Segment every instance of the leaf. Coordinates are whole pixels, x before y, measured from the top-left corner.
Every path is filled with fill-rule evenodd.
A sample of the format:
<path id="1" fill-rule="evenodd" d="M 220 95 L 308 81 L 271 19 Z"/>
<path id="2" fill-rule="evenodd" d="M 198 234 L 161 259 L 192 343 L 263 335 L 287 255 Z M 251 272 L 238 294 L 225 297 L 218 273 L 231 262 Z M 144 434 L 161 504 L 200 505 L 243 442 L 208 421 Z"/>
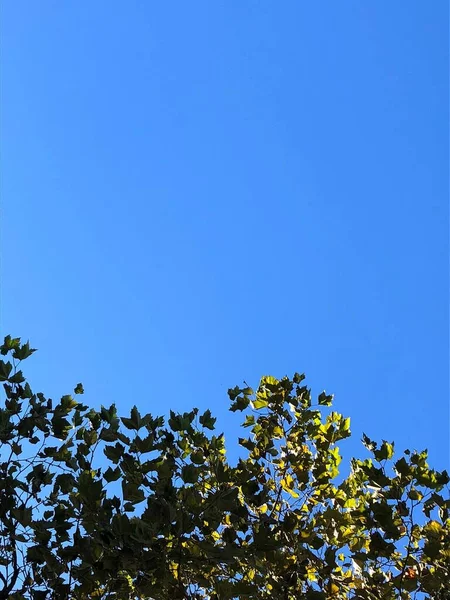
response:
<path id="1" fill-rule="evenodd" d="M 384 440 L 379 450 L 375 449 L 374 449 L 373 453 L 376 460 L 381 461 L 385 460 L 390 459 L 393 457 L 394 453 L 394 444 L 389 443 L 385 441 Z"/>
<path id="2" fill-rule="evenodd" d="M 10 334 L 4 337 L 4 342 L 2 346 L 1 353 L 3 355 L 5 355 L 10 351 L 14 349 L 19 347 L 21 339 L 22 338 L 12 338 Z"/>
<path id="3" fill-rule="evenodd" d="M 401 475 L 408 475 L 410 474 L 412 470 L 410 465 L 409 465 L 404 457 L 403 457 L 397 461 L 394 466 L 395 466 L 395 470 Z"/>
<path id="4" fill-rule="evenodd" d="M 294 489 L 295 482 L 291 475 L 287 474 L 280 482 L 280 484 L 284 491 L 288 492 L 293 498 L 297 498 L 300 496 L 299 495 Z"/>
<path id="5" fill-rule="evenodd" d="M 83 421 L 80 410 L 76 410 L 73 417 L 72 418 L 72 422 L 74 426 L 75 427 L 79 427 L 82 423 Z"/>
<path id="6" fill-rule="evenodd" d="M 123 445 L 118 442 L 113 446 L 105 446 L 104 451 L 105 456 L 115 464 L 117 464 L 123 455 L 125 450 Z"/>
<path id="7" fill-rule="evenodd" d="M 141 417 L 139 412 L 136 406 L 133 406 L 130 413 L 131 417 L 136 429 L 139 430 L 141 426 Z"/>
<path id="8" fill-rule="evenodd" d="M 78 395 L 80 394 L 84 394 L 84 388 L 82 384 L 83 383 L 78 383 L 74 389 L 74 393 Z"/>
<path id="9" fill-rule="evenodd" d="M 192 452 L 190 456 L 191 462 L 197 465 L 199 465 L 204 464 L 205 458 L 203 451 L 199 450 L 198 451 Z"/>
<path id="10" fill-rule="evenodd" d="M 333 399 L 333 395 L 327 395 L 325 391 L 322 391 L 318 398 L 318 404 L 320 405 L 327 406 L 331 406 L 332 404 Z"/>
<path id="11" fill-rule="evenodd" d="M 27 341 L 26 343 L 20 346 L 17 344 L 14 348 L 12 354 L 13 357 L 18 360 L 24 360 L 27 358 L 37 350 L 30 348 L 29 342 Z M 17 337 L 16 341 L 20 339 L 18 338 Z"/>
<path id="12" fill-rule="evenodd" d="M 11 363 L 9 362 L 5 362 L 2 360 L 0 360 L 0 381 L 6 381 L 9 379 L 12 369 L 13 368 Z"/>
<path id="13" fill-rule="evenodd" d="M 187 465 L 183 466 L 181 473 L 181 476 L 184 482 L 193 484 L 197 482 L 198 480 L 199 475 L 200 471 L 199 468 L 194 466 L 195 465 L 189 464 L 191 465 Z"/>
<path id="14" fill-rule="evenodd" d="M 108 442 L 112 442 L 117 440 L 118 438 L 118 433 L 112 429 L 110 428 L 102 428 L 100 432 L 99 438 L 104 441 Z"/>
<path id="15" fill-rule="evenodd" d="M 432 520 L 431 520 L 424 526 L 424 530 L 426 534 L 430 537 L 440 537 L 442 532 L 442 526 L 438 521 Z"/>
<path id="16" fill-rule="evenodd" d="M 261 398 L 257 398 L 252 402 L 254 410 L 260 410 L 258 409 L 266 408 L 268 405 L 268 400 L 266 399 Z"/>
<path id="17" fill-rule="evenodd" d="M 130 449 L 134 451 L 136 450 L 141 453 L 147 453 L 152 451 L 155 447 L 154 436 L 150 432 L 145 438 L 141 438 L 138 436 L 136 436 Z"/>
<path id="18" fill-rule="evenodd" d="M 170 417 L 168 421 L 169 427 L 175 432 L 180 431 L 182 430 L 181 415 L 179 415 L 175 414 L 171 409 L 170 413 Z"/>
<path id="19" fill-rule="evenodd" d="M 306 378 L 304 374 L 300 374 L 296 372 L 293 377 L 293 381 L 295 384 L 299 384 Z"/>
<path id="20" fill-rule="evenodd" d="M 122 481 L 122 491 L 124 500 L 130 502 L 134 504 L 142 502 L 145 498 L 145 495 L 142 489 L 140 489 L 138 485 L 126 481 Z"/>
<path id="21" fill-rule="evenodd" d="M 255 448 L 256 444 L 252 441 L 250 439 L 242 438 L 238 438 L 238 441 L 240 445 L 250 451 L 253 451 Z"/>
<path id="22" fill-rule="evenodd" d="M 199 417 L 199 421 L 202 426 L 210 430 L 214 430 L 215 426 L 216 418 L 212 418 L 210 410 L 207 410 Z"/>
<path id="23" fill-rule="evenodd" d="M 55 413 L 51 421 L 54 436 L 59 439 L 64 440 L 66 439 L 69 432 L 72 428 L 72 426 L 66 418 L 60 417 Z"/>
<path id="24" fill-rule="evenodd" d="M 34 562 L 38 564 L 44 563 L 45 562 L 45 558 L 42 547 L 39 545 L 29 547 L 28 548 L 26 552 L 27 558 L 29 561 Z"/>
<path id="25" fill-rule="evenodd" d="M 236 398 L 236 399 L 232 404 L 230 408 L 230 411 L 235 412 L 239 410 L 239 411 L 243 411 L 244 410 L 249 406 L 250 402 L 250 398 L 242 397 L 244 396 L 240 396 Z"/>
<path id="26" fill-rule="evenodd" d="M 55 482 L 55 490 L 60 491 L 64 494 L 70 493 L 74 488 L 76 484 L 76 479 L 72 474 L 68 473 L 63 473 L 56 476 Z"/>
<path id="27" fill-rule="evenodd" d="M 138 431 L 142 427 L 141 417 L 139 412 L 136 406 L 133 406 L 130 412 L 130 418 L 121 417 L 121 422 L 129 429 Z"/>
<path id="28" fill-rule="evenodd" d="M 105 480 L 109 483 L 113 481 L 117 481 L 120 477 L 121 475 L 121 471 L 119 467 L 117 467 L 113 469 L 109 466 L 105 472 L 104 472 L 103 476 Z"/>
<path id="29" fill-rule="evenodd" d="M 19 370 L 13 375 L 9 377 L 9 382 L 15 384 L 19 384 L 24 382 L 25 380 L 22 371 Z"/>
<path id="30" fill-rule="evenodd" d="M 350 418 L 343 418 L 340 425 L 340 431 L 347 433 L 349 433 L 350 429 L 350 426 L 351 422 Z"/>
<path id="31" fill-rule="evenodd" d="M 240 388 L 236 386 L 237 387 L 228 389 L 228 395 L 231 401 L 234 401 L 241 392 Z"/>
<path id="32" fill-rule="evenodd" d="M 408 493 L 408 498 L 415 501 L 420 500 L 423 498 L 423 494 L 421 492 L 414 488 L 412 488 Z"/>
<path id="33" fill-rule="evenodd" d="M 249 427 L 255 425 L 255 419 L 254 415 L 247 415 L 244 424 L 243 422 L 243 427 Z"/>

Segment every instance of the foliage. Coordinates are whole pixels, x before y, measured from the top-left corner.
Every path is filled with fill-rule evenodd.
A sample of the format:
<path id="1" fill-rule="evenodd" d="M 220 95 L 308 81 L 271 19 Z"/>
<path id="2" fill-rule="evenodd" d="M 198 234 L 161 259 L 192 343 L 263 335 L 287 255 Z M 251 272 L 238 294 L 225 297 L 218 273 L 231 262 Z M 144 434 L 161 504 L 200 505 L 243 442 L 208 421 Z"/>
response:
<path id="1" fill-rule="evenodd" d="M 446 472 L 437 472 L 428 466 L 426 452 L 408 452 L 394 459 L 394 445 L 384 441 L 379 445 L 363 436 L 370 458 L 352 460 L 349 476 L 339 478 L 340 455 L 337 443 L 350 436 L 350 420 L 328 409 L 333 397 L 321 393 L 315 406 L 301 374 L 280 380 L 264 376 L 255 392 L 248 387 L 229 390 L 232 411 L 242 411 L 246 436 L 238 439 L 243 452 L 236 465 L 227 462 L 224 435 L 217 433 L 211 412 L 170 413 L 169 419 L 142 414 L 133 406 L 129 417 L 118 418 L 115 406 L 95 410 L 81 403 L 82 385 L 55 404 L 40 393 L 34 394 L 17 366 L 35 350 L 8 336 L 1 347 L 0 376 L 7 396 L 0 412 L 0 599 L 180 599 L 184 598 L 306 600 L 450 598 L 448 587 L 450 563 L 449 477 Z"/>

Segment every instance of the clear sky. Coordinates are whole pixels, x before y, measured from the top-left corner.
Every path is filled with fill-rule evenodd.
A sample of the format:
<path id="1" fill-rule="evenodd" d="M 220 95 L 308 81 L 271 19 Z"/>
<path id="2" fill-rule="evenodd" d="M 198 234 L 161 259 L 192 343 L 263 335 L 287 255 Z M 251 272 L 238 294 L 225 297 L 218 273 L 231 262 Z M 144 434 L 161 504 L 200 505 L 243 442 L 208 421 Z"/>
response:
<path id="1" fill-rule="evenodd" d="M 398 442 L 398 449 L 428 447 L 434 466 L 449 466 L 449 434 L 448 3 L 443 0 L 320 1 L 208 0 L 162 2 L 102 0 L 80 2 L 4 0 L 2 11 L 2 332 L 29 338 L 40 351 L 28 362 L 33 386 L 57 397 L 83 380 L 89 405 L 117 403 L 123 413 L 135 403 L 146 413 L 211 407 L 228 436 L 237 435 L 239 416 L 229 414 L 226 389 L 245 380 L 255 386 L 261 374 L 285 375 L 304 371 L 315 394 L 325 389 L 336 394 L 335 409 L 351 417 L 355 441 L 345 442 L 345 452 L 358 452 L 361 433 Z"/>

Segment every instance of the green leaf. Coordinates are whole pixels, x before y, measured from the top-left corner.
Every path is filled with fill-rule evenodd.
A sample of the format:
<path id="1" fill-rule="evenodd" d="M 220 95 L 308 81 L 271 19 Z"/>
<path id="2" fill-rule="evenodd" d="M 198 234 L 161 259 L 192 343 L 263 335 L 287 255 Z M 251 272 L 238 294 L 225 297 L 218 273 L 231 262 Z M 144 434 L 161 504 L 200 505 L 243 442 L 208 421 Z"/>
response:
<path id="1" fill-rule="evenodd" d="M 72 428 L 72 426 L 66 418 L 60 417 L 55 413 L 51 421 L 52 426 L 53 430 L 53 434 L 56 438 L 64 440 L 66 439 L 69 432 Z"/>
<path id="2" fill-rule="evenodd" d="M 376 447 L 377 449 L 377 443 L 372 440 L 365 434 L 363 432 L 362 440 L 364 445 L 368 450 L 372 452 Z"/>
<path id="3" fill-rule="evenodd" d="M 123 445 L 118 442 L 113 446 L 105 446 L 104 451 L 105 456 L 115 464 L 117 464 L 123 455 L 125 450 Z"/>
<path id="4" fill-rule="evenodd" d="M 17 384 L 23 383 L 25 380 L 22 371 L 18 370 L 14 375 L 10 376 L 9 381 L 10 383 Z"/>
<path id="5" fill-rule="evenodd" d="M 238 440 L 239 444 L 245 448 L 250 451 L 253 451 L 256 445 L 254 442 L 249 439 L 245 438 L 238 438 Z"/>
<path id="6" fill-rule="evenodd" d="M 395 470 L 401 475 L 406 475 L 404 476 L 411 474 L 412 470 L 411 465 L 409 465 L 404 457 L 403 457 L 397 461 L 396 462 L 394 466 L 395 466 Z"/>
<path id="7" fill-rule="evenodd" d="M 0 360 L 0 381 L 7 381 L 9 378 L 13 368 L 11 363 L 10 362 L 6 362 L 6 363 L 2 360 Z"/>
<path id="8" fill-rule="evenodd" d="M 149 433 L 145 438 L 141 438 L 140 436 L 136 436 L 130 448 L 130 450 L 134 452 L 136 451 L 142 453 L 146 453 L 150 452 L 155 449 L 155 445 L 154 438 L 153 434 Z"/>
<path id="9" fill-rule="evenodd" d="M 253 415 L 247 415 L 244 424 L 243 422 L 243 427 L 247 427 L 254 426 L 256 421 L 255 420 L 255 416 Z"/>
<path id="10" fill-rule="evenodd" d="M 169 426 L 173 432 L 181 431 L 183 429 L 181 419 L 181 415 L 175 414 L 171 409 L 170 413 L 170 417 L 168 421 Z"/>
<path id="11" fill-rule="evenodd" d="M 207 410 L 199 417 L 199 421 L 202 426 L 210 430 L 214 430 L 215 426 L 216 418 L 212 418 L 210 410 Z"/>
<path id="12" fill-rule="evenodd" d="M 191 464 L 189 465 L 185 465 L 182 467 L 181 476 L 184 482 L 192 484 L 197 483 L 200 472 L 199 468 Z"/>
<path id="13" fill-rule="evenodd" d="M 100 415 L 103 420 L 107 423 L 111 425 L 119 424 L 118 423 L 117 416 L 117 412 L 115 404 L 112 404 L 108 409 L 103 406 L 101 406 Z"/>
<path id="14" fill-rule="evenodd" d="M 121 417 L 121 419 L 120 419 L 127 429 L 131 430 L 135 430 L 137 429 L 135 425 L 135 424 L 131 418 Z"/>
<path id="15" fill-rule="evenodd" d="M 141 421 L 141 417 L 139 412 L 136 406 L 133 406 L 130 413 L 131 419 L 134 425 L 134 429 L 138 430 L 142 427 Z"/>
<path id="16" fill-rule="evenodd" d="M 423 498 L 423 494 L 416 489 L 414 488 L 408 492 L 408 498 L 415 501 L 420 500 Z"/>
<path id="17" fill-rule="evenodd" d="M 145 495 L 142 489 L 140 489 L 138 485 L 127 481 L 122 481 L 122 491 L 124 500 L 133 504 L 140 503 L 145 499 Z"/>
<path id="18" fill-rule="evenodd" d="M 26 550 L 27 559 L 33 563 L 40 564 L 44 563 L 45 561 L 45 557 L 42 546 L 41 545 L 38 545 L 34 546 L 28 547 L 27 552 Z"/>
<path id="19" fill-rule="evenodd" d="M 191 461 L 195 464 L 200 465 L 204 463 L 205 459 L 205 457 L 203 451 L 199 450 L 198 451 L 192 452 L 190 456 Z"/>
<path id="20" fill-rule="evenodd" d="M 19 347 L 20 345 L 21 338 L 13 338 L 9 335 L 8 335 L 4 337 L 4 342 L 1 349 L 1 354 L 5 355 L 10 351 L 15 349 Z"/>
<path id="21" fill-rule="evenodd" d="M 331 406 L 332 404 L 333 399 L 333 395 L 327 395 L 325 391 L 324 391 L 319 395 L 318 400 L 319 405 L 327 406 Z"/>
<path id="22" fill-rule="evenodd" d="M 72 474 L 68 473 L 63 473 L 56 476 L 55 482 L 55 490 L 60 490 L 63 494 L 67 494 L 71 492 L 74 488 L 76 483 L 76 479 Z"/>
<path id="23" fill-rule="evenodd" d="M 15 359 L 20 360 L 24 360 L 27 358 L 37 350 L 30 348 L 29 342 L 27 341 L 26 343 L 20 346 L 16 345 L 13 350 L 12 355 Z"/>
<path id="24" fill-rule="evenodd" d="M 250 402 L 250 398 L 240 396 L 236 398 L 236 399 L 232 404 L 230 408 L 230 411 L 234 412 L 238 411 L 242 411 L 246 409 L 249 406 Z"/>
<path id="25" fill-rule="evenodd" d="M 375 458 L 379 461 L 387 460 L 392 458 L 394 454 L 394 444 L 389 443 L 384 440 L 379 450 L 374 449 L 373 452 Z"/>
<path id="26" fill-rule="evenodd" d="M 120 477 L 121 475 L 121 471 L 119 467 L 114 468 L 113 470 L 111 467 L 107 467 L 109 468 L 104 472 L 103 476 L 105 480 L 109 483 L 113 481 L 117 481 Z"/>
<path id="27" fill-rule="evenodd" d="M 72 419 L 72 420 L 74 427 L 78 427 L 82 424 L 83 420 L 81 414 L 82 413 L 78 410 L 76 410 Z"/>
<path id="28" fill-rule="evenodd" d="M 14 454 L 19 455 L 21 454 L 22 450 L 22 446 L 19 444 L 15 442 L 14 441 L 11 445 L 11 448 Z"/>
<path id="29" fill-rule="evenodd" d="M 299 384 L 306 378 L 304 374 L 300 374 L 296 372 L 293 377 L 293 381 L 295 384 Z"/>
<path id="30" fill-rule="evenodd" d="M 112 442 L 117 440 L 118 438 L 118 433 L 110 428 L 102 428 L 100 432 L 99 438 L 104 441 L 108 442 Z"/>

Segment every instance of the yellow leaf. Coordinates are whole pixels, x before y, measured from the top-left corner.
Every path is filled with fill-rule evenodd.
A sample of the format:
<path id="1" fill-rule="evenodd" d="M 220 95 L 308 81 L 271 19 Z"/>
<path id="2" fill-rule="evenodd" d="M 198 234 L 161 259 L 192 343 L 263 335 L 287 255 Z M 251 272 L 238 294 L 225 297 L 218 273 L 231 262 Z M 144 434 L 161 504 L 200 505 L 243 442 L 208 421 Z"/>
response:
<path id="1" fill-rule="evenodd" d="M 299 497 L 299 494 L 293 490 L 294 485 L 294 481 L 291 475 L 287 475 L 285 478 L 280 481 L 280 484 L 285 491 L 289 493 L 292 497 L 297 498 Z"/>
<path id="2" fill-rule="evenodd" d="M 266 376 L 261 379 L 262 384 L 277 385 L 279 384 L 279 380 L 272 376 Z"/>
<path id="3" fill-rule="evenodd" d="M 434 536 L 440 536 L 440 535 L 442 531 L 442 527 L 440 523 L 436 521 L 432 520 L 424 526 L 424 529 L 429 535 Z"/>
<path id="4" fill-rule="evenodd" d="M 338 592 L 339 594 L 339 588 L 336 584 L 331 582 L 328 587 L 328 590 L 331 595 L 336 595 Z"/>

